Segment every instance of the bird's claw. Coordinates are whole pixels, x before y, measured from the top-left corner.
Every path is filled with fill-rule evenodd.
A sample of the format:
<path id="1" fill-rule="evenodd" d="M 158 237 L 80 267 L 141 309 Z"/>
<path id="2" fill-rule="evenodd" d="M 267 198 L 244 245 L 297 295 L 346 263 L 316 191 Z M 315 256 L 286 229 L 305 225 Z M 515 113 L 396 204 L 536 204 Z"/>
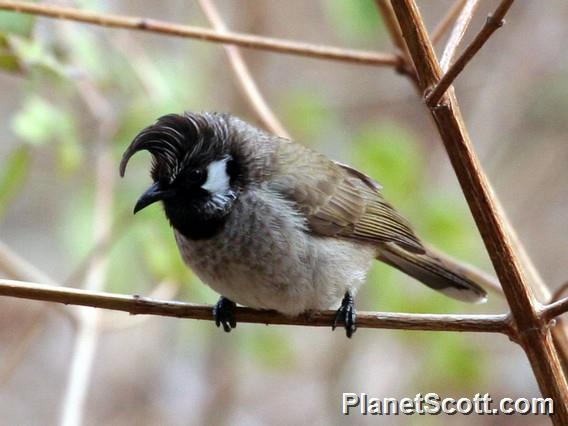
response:
<path id="1" fill-rule="evenodd" d="M 235 317 L 235 312 L 236 304 L 232 301 L 224 297 L 220 297 L 220 298 L 213 308 L 213 314 L 215 321 L 216 326 L 219 327 L 222 325 L 225 332 L 230 332 L 232 328 L 236 328 L 237 325 Z"/>
<path id="2" fill-rule="evenodd" d="M 353 296 L 347 291 L 341 303 L 341 305 L 337 311 L 335 319 L 332 326 L 332 330 L 335 330 L 339 322 L 343 322 L 345 329 L 347 337 L 350 339 L 357 329 L 356 320 L 357 317 L 356 310 L 354 305 Z"/>

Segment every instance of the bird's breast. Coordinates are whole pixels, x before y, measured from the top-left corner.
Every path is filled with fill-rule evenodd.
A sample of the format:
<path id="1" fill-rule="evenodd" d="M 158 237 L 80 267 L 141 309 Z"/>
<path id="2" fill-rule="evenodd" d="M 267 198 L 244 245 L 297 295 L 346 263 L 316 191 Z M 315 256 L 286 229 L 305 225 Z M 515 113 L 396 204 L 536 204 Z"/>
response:
<path id="1" fill-rule="evenodd" d="M 205 283 L 222 295 L 240 304 L 261 309 L 274 309 L 287 314 L 295 315 L 307 310 L 329 308 L 340 300 L 347 286 L 357 286 L 362 282 L 374 256 L 372 250 L 359 247 L 352 243 L 331 238 L 314 237 L 307 230 L 304 218 L 298 213 L 292 203 L 269 191 L 256 191 L 243 194 L 239 197 L 220 232 L 208 239 L 193 240 L 176 231 L 176 240 L 184 260 L 199 277 Z"/>

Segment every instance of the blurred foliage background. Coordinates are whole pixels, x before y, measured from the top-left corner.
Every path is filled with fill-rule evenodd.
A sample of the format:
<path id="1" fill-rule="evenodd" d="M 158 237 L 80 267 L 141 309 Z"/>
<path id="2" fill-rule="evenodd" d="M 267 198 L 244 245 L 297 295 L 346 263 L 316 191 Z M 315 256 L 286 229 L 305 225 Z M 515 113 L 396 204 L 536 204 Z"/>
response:
<path id="1" fill-rule="evenodd" d="M 155 295 L 200 303 L 214 303 L 218 298 L 181 263 L 169 226 L 156 205 L 133 218 L 131 208 L 149 181 L 148 158 L 136 157 L 123 181 L 118 179 L 119 156 L 137 132 L 159 116 L 171 112 L 210 110 L 230 112 L 253 122 L 258 122 L 240 93 L 220 45 L 0 12 L 0 240 L 56 281 L 79 287 L 91 287 L 88 273 L 94 253 L 103 253 L 108 265 L 96 288 L 106 291 Z M 93 365 L 87 390 L 84 423 L 121 425 L 254 424 L 370 424 L 380 419 L 340 416 L 341 392 L 365 392 L 378 397 L 401 397 L 430 392 L 458 398 L 488 391 L 494 398 L 538 396 L 538 390 L 526 358 L 518 347 L 497 335 L 362 330 L 349 342 L 342 333 L 321 329 L 240 324 L 236 331 L 227 335 L 208 323 L 102 312 L 98 314 Z M 411 84 L 393 70 L 243 50 L 244 56 L 268 102 L 296 140 L 365 171 L 383 184 L 386 196 L 413 222 L 423 238 L 455 256 L 492 272 L 485 251 L 438 137 Z M 561 0 L 549 0 L 545 9 L 537 2 L 517 2 L 508 17 L 508 25 L 498 32 L 455 83 L 471 136 L 500 198 L 545 280 L 554 288 L 566 280 L 566 232 L 568 228 L 567 165 L 568 55 L 562 48 L 568 35 L 568 4 Z M 37 302 L 0 299 L 0 411 L 2 424 L 55 424 L 61 418 L 78 329 L 60 309 Z M 373 1 L 219 0 L 220 10 L 233 30 L 325 44 L 383 50 L 392 49 Z M 460 313 L 505 312 L 505 303 L 496 295 L 484 306 L 472 306 L 449 300 L 378 262 L 358 298 L 358 309 L 415 312 Z M 209 26 L 196 3 L 173 0 L 165 2 L 83 1 L 57 3 L 94 10 Z M 453 420 L 465 425 L 506 424 L 547 424 L 546 418 L 462 416 L 455 418 L 381 418 L 383 424 L 441 424 Z M 453 1 L 419 2 L 431 29 Z M 103 196 L 112 220 L 112 238 L 97 233 L 98 200 Z M 482 1 L 465 42 L 469 41 L 497 1 Z"/>

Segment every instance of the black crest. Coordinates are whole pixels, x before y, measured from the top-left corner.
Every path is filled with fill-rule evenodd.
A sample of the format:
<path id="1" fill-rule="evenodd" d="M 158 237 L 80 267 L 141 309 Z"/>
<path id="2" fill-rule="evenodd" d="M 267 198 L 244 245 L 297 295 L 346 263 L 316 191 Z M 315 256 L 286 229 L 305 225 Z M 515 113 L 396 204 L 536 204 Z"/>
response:
<path id="1" fill-rule="evenodd" d="M 151 175 L 154 181 L 171 182 L 184 167 L 193 161 L 198 161 L 204 157 L 215 158 L 217 151 L 222 152 L 224 142 L 227 137 L 228 130 L 225 115 L 213 113 L 194 114 L 189 112 L 182 115 L 170 114 L 161 117 L 153 124 L 147 127 L 138 134 L 124 153 L 120 165 L 120 175 L 123 176 L 129 159 L 137 152 L 143 150 L 149 151 L 153 157 Z"/>

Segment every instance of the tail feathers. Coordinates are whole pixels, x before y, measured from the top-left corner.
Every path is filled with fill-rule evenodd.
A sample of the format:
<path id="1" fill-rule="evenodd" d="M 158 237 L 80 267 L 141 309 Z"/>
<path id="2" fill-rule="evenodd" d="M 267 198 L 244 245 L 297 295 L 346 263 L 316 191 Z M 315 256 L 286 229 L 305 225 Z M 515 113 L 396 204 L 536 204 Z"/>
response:
<path id="1" fill-rule="evenodd" d="M 487 293 L 478 283 L 474 281 L 467 269 L 445 257 L 442 259 L 429 250 L 422 254 L 418 254 L 410 252 L 393 243 L 389 243 L 382 246 L 377 258 L 386 263 L 413 277 L 433 289 L 441 292 L 452 298 L 471 303 L 484 303 L 487 298 Z"/>

